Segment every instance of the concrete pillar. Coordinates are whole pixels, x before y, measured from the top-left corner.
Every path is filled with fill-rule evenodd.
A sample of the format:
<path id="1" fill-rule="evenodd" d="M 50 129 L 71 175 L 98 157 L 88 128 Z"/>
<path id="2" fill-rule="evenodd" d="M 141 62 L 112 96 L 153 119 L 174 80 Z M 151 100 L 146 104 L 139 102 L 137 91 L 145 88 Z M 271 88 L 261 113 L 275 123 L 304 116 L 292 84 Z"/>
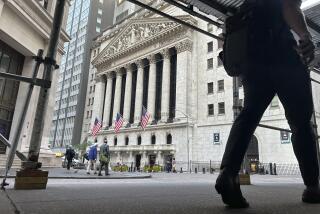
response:
<path id="1" fill-rule="evenodd" d="M 161 122 L 167 122 L 169 114 L 169 110 L 170 90 L 170 58 L 169 49 L 166 49 L 161 52 L 161 53 L 163 57 L 163 70 L 162 87 L 161 106 Z"/>
<path id="2" fill-rule="evenodd" d="M 149 122 L 147 123 L 151 123 L 154 119 L 155 107 L 156 87 L 156 62 L 155 55 L 153 55 L 148 58 L 150 65 L 149 75 L 148 88 L 148 102 L 147 111 L 149 112 L 150 116 Z"/>
<path id="3" fill-rule="evenodd" d="M 143 96 L 143 87 L 144 71 L 143 62 L 144 61 L 140 60 L 138 61 L 137 62 L 137 68 L 138 66 L 137 75 L 136 92 L 135 103 L 134 118 L 135 122 L 133 123 L 138 124 L 139 124 L 141 117 L 142 106 Z"/>
<path id="4" fill-rule="evenodd" d="M 184 40 L 186 41 L 181 42 L 176 46 L 177 52 L 177 69 L 176 96 L 176 109 L 180 111 L 176 111 L 176 118 L 185 118 L 185 117 L 181 112 L 188 114 L 187 107 L 189 103 L 188 102 L 188 83 L 187 79 L 190 74 L 191 70 L 191 60 L 192 42 L 188 40 Z"/>
<path id="5" fill-rule="evenodd" d="M 117 113 L 120 113 L 120 109 L 121 95 L 122 79 L 122 77 L 123 73 L 119 70 L 117 70 L 116 75 L 116 84 L 114 100 L 114 104 L 113 113 L 112 115 L 115 120 Z"/>
<path id="6" fill-rule="evenodd" d="M 148 165 L 147 153 L 148 152 L 144 151 L 142 157 L 141 163 L 141 167 L 142 171 L 143 169 L 146 165 Z"/>
<path id="7" fill-rule="evenodd" d="M 97 76 L 95 80 L 96 84 L 95 92 L 94 97 L 95 99 L 93 107 L 93 111 L 91 120 L 91 124 L 93 125 L 96 117 L 97 118 L 100 120 L 102 119 L 103 106 L 105 89 L 105 80 L 104 76 Z"/>
<path id="8" fill-rule="evenodd" d="M 132 85 L 132 70 L 131 65 L 127 66 L 126 69 L 127 73 L 126 78 L 125 95 L 124 100 L 124 116 L 123 114 L 124 120 L 125 122 L 129 122 L 130 114 L 131 101 Z"/>
<path id="9" fill-rule="evenodd" d="M 105 94 L 105 103 L 104 112 L 103 125 L 106 127 L 108 127 L 110 118 L 111 103 L 112 95 L 112 91 L 113 77 L 113 73 L 112 75 L 111 73 L 107 75 L 107 84 Z"/>
<path id="10" fill-rule="evenodd" d="M 162 151 L 158 151 L 157 154 L 157 158 L 156 163 L 162 166 L 163 166 L 163 160 L 162 155 Z"/>
<path id="11" fill-rule="evenodd" d="M 121 156 L 121 152 L 117 152 L 117 156 L 116 163 L 122 164 Z"/>

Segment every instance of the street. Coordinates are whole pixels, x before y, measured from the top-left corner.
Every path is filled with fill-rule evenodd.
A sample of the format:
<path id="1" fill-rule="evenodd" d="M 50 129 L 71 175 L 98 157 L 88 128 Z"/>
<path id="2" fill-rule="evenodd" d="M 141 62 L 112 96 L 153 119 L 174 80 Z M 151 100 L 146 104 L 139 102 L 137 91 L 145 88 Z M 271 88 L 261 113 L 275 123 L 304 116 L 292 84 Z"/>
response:
<path id="1" fill-rule="evenodd" d="M 303 204 L 301 201 L 301 194 L 304 188 L 300 177 L 294 176 L 281 176 L 255 175 L 251 177 L 253 185 L 242 187 L 244 194 L 250 203 L 251 207 L 245 210 L 236 210 L 226 208 L 222 203 L 220 197 L 214 190 L 214 184 L 217 174 L 174 174 L 161 173 L 157 174 L 152 174 L 152 178 L 138 179 L 83 179 L 79 180 L 73 179 L 49 179 L 47 190 L 12 190 L 13 179 L 9 179 L 10 186 L 6 191 L 12 201 L 11 209 L 12 213 L 40 214 L 67 213 L 87 214 L 104 213 L 131 213 L 201 213 L 248 213 L 252 214 L 257 213 L 277 213 L 281 214 L 288 213 L 292 214 L 296 213 L 315 214 L 320 212 L 320 205 L 315 205 Z M 1 192 L 1 207 L 9 207 L 3 204 L 10 201 L 4 196 L 4 192 Z M 0 213 L 6 214 L 8 211 L 4 212 L 0 211 Z M 14 206 L 16 206 L 16 212 L 14 212 Z"/>

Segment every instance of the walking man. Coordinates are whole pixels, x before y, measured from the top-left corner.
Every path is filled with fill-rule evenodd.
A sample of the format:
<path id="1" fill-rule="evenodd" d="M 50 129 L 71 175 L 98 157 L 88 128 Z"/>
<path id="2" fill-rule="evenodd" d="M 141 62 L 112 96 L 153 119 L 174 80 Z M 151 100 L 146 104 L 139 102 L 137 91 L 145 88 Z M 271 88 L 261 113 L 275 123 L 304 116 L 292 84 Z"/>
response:
<path id="1" fill-rule="evenodd" d="M 75 156 L 75 152 L 71 145 L 70 145 L 66 147 L 68 148 L 67 149 L 66 152 L 65 157 L 67 161 L 67 170 L 70 170 L 71 164 L 72 166 L 72 161 Z"/>
<path id="2" fill-rule="evenodd" d="M 104 139 L 104 143 L 101 145 L 100 149 L 100 153 L 99 157 L 100 165 L 98 176 L 102 176 L 101 171 L 103 166 L 104 168 L 105 166 L 105 176 L 107 176 L 109 175 L 109 171 L 110 154 L 109 147 L 106 136 Z"/>
<path id="3" fill-rule="evenodd" d="M 90 174 L 90 169 L 93 164 L 94 175 L 95 174 L 97 174 L 96 170 L 96 166 L 97 152 L 98 142 L 97 144 L 97 140 L 96 138 L 94 145 L 90 147 L 88 158 L 89 158 L 87 169 L 87 174 Z"/>
<path id="4" fill-rule="evenodd" d="M 284 107 L 287 120 L 293 133 L 292 138 L 293 149 L 299 164 L 304 183 L 307 186 L 302 195 L 302 201 L 306 203 L 320 203 L 319 170 L 317 159 L 315 136 L 310 122 L 313 111 L 313 106 L 311 88 L 311 83 L 307 66 L 314 58 L 314 45 L 306 24 L 303 14 L 300 8 L 302 0 L 246 0 L 246 2 L 261 2 L 268 3 L 272 12 L 270 16 L 266 18 L 267 22 L 272 22 L 273 28 L 269 28 L 262 23 L 256 29 L 258 33 L 261 29 L 261 35 L 270 35 L 270 41 L 259 41 L 259 37 L 255 37 L 252 42 L 251 46 L 257 46 L 252 59 L 254 63 L 246 73 L 242 75 L 245 96 L 243 109 L 233 124 L 222 161 L 220 174 L 217 179 L 215 188 L 222 197 L 223 202 L 231 207 L 240 208 L 245 208 L 250 205 L 242 195 L 239 183 L 238 173 L 249 143 L 258 124 L 265 110 L 276 94 L 278 96 Z M 299 45 L 295 40 L 290 30 L 292 30 L 299 36 Z"/>

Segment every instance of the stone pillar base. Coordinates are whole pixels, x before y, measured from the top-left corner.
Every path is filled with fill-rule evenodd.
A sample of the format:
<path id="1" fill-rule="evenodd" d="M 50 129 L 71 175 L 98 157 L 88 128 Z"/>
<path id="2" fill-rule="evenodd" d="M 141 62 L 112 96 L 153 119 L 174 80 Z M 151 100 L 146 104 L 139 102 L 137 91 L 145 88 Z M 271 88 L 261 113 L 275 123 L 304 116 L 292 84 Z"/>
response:
<path id="1" fill-rule="evenodd" d="M 17 190 L 28 189 L 46 189 L 48 178 L 48 171 L 39 170 L 31 169 L 23 169 L 25 170 L 21 170 L 17 171 L 16 175 L 14 188 Z"/>
<path id="2" fill-rule="evenodd" d="M 251 183 L 250 174 L 239 174 L 240 184 L 241 185 L 251 185 Z"/>

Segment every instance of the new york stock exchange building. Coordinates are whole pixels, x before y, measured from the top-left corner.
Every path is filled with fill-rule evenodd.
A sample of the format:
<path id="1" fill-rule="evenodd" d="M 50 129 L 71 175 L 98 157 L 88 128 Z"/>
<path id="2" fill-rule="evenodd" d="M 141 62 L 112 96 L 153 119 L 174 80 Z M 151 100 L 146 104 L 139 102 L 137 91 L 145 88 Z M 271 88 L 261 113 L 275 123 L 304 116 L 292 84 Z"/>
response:
<path id="1" fill-rule="evenodd" d="M 88 88 L 86 110 L 83 128 L 83 135 L 90 133 L 95 119 L 101 120 L 103 125 L 102 129 L 95 137 L 88 135 L 91 142 L 96 136 L 100 145 L 107 137 L 111 153 L 111 164 L 119 163 L 139 167 L 156 164 L 164 166 L 174 158 L 178 169 L 188 170 L 188 161 L 192 169 L 200 165 L 210 164 L 214 167 L 218 167 L 224 151 L 233 120 L 233 79 L 227 76 L 218 58 L 218 54 L 221 50 L 222 44 L 214 39 L 144 9 L 140 9 L 123 21 L 106 30 L 95 40 L 91 55 L 92 59 Z M 296 160 L 291 145 L 290 134 L 268 129 L 257 128 L 249 147 L 247 154 L 249 161 L 259 163 L 296 164 Z M 199 19 L 194 18 L 180 10 L 162 2 L 154 1 L 152 6 L 198 27 L 218 35 L 223 31 Z M 276 96 L 266 111 L 261 123 L 284 128 L 289 127 L 286 121 L 283 107 Z M 144 130 L 140 127 L 141 115 L 144 106 L 150 115 L 149 123 Z M 114 124 L 117 113 L 123 115 L 124 123 L 117 134 L 114 130 Z M 243 90 L 241 86 L 239 99 L 243 100 Z"/>

